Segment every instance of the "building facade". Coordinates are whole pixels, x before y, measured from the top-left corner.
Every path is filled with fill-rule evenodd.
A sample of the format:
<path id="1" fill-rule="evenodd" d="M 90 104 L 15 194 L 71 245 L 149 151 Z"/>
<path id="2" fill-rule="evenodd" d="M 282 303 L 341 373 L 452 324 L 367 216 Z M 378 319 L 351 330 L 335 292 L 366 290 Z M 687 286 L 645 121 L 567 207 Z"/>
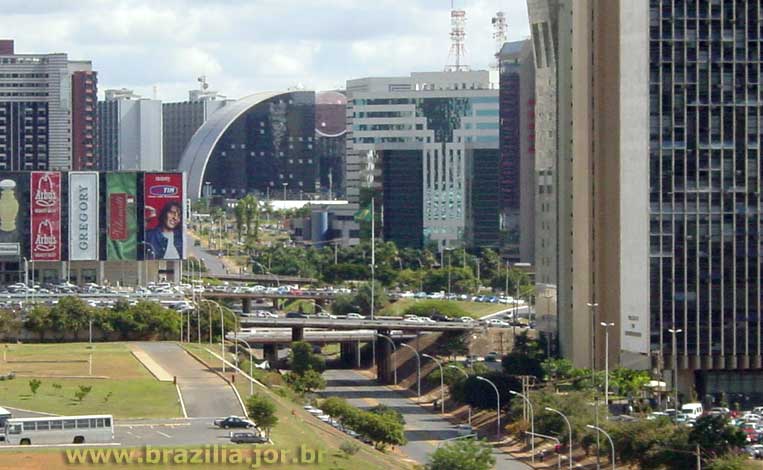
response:
<path id="1" fill-rule="evenodd" d="M 680 389 L 686 394 L 693 386 L 701 398 L 718 396 L 722 391 L 758 400 L 761 383 L 761 244 L 760 158 L 759 36 L 763 21 L 760 10 L 750 2 L 733 1 L 697 2 L 653 0 L 649 2 L 541 1 L 528 1 L 538 76 L 536 119 L 541 130 L 541 110 L 556 109 L 555 142 L 539 131 L 536 158 L 541 159 L 541 145 L 556 146 L 555 172 L 550 180 L 556 195 L 555 224 L 551 230 L 557 237 L 556 285 L 561 352 L 580 365 L 603 366 L 603 320 L 617 324 L 610 337 L 611 359 L 626 367 L 650 368 L 663 372 L 668 383 L 677 365 Z M 555 97 L 542 93 L 542 53 L 556 52 Z M 556 13 L 557 26 L 552 26 L 550 11 Z"/>
<path id="2" fill-rule="evenodd" d="M 359 209 L 358 204 L 323 204 L 315 205 L 311 204 L 309 216 L 291 220 L 291 229 L 295 242 L 320 248 L 327 246 L 347 247 L 360 244 L 360 226 L 355 216 Z"/>
<path id="3" fill-rule="evenodd" d="M 136 170 L 160 171 L 163 167 L 163 148 L 162 105 L 161 101 L 141 98 L 130 90 L 122 89 L 120 90 L 106 90 L 106 100 L 98 103 L 98 144 L 100 169 L 105 171 Z"/>
<path id="4" fill-rule="evenodd" d="M 423 221 L 423 237 L 426 243 L 433 242 L 440 249 L 465 242 L 468 216 L 465 211 L 466 152 L 469 145 L 498 149 L 498 118 L 499 106 L 497 86 L 491 83 L 489 71 L 414 73 L 409 77 L 379 78 L 365 78 L 347 81 L 348 105 L 347 109 L 348 123 L 346 176 L 347 198 L 352 201 L 359 199 L 361 187 L 368 184 L 379 186 L 382 162 L 373 162 L 379 158 L 379 149 L 388 144 L 395 144 L 400 148 L 414 149 L 422 153 Z"/>
<path id="5" fill-rule="evenodd" d="M 15 54 L 13 40 L 4 40 L 0 48 L 0 170 L 13 170 L 68 169 L 93 160 L 93 140 L 93 123 L 88 121 L 88 117 L 92 118 L 92 110 L 97 89 L 90 61 L 69 61 L 66 53 L 42 54 Z"/>
<path id="6" fill-rule="evenodd" d="M 71 168 L 76 171 L 93 170 L 98 168 L 96 141 L 97 135 L 97 72 L 80 70 L 72 72 L 72 163 Z"/>
<path id="7" fill-rule="evenodd" d="M 499 134 L 500 148 L 501 228 L 507 234 L 505 239 L 500 241 L 505 248 L 505 257 L 511 261 L 533 263 L 534 259 L 535 229 L 535 163 L 534 159 L 535 145 L 535 70 L 532 45 L 529 40 L 506 42 L 498 54 L 500 76 L 500 130 Z"/>

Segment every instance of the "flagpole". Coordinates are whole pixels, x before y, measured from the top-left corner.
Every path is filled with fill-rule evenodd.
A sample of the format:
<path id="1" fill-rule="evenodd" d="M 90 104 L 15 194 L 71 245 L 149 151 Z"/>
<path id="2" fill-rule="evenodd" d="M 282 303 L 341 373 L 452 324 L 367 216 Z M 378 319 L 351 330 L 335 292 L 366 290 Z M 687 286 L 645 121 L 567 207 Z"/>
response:
<path id="1" fill-rule="evenodd" d="M 371 291 L 370 314 L 371 320 L 374 320 L 375 306 L 375 197 L 372 196 L 371 201 Z M 376 366 L 375 357 L 376 353 L 375 342 L 375 338 L 372 342 L 372 366 Z"/>

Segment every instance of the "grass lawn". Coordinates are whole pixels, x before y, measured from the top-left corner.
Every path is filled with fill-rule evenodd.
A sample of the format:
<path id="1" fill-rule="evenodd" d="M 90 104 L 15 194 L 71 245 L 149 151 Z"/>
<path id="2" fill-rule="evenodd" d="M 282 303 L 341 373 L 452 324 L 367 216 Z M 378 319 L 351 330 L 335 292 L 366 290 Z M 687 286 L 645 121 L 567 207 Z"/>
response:
<path id="1" fill-rule="evenodd" d="M 501 304 L 485 303 L 465 301 L 442 301 L 455 304 L 457 307 L 466 311 L 471 317 L 478 318 L 504 310 L 511 306 Z M 401 299 L 392 303 L 379 312 L 380 315 L 400 316 L 410 305 L 424 300 L 412 299 Z"/>
<path id="2" fill-rule="evenodd" d="M 301 405 L 272 391 L 255 385 L 254 393 L 265 393 L 275 402 L 277 410 L 278 423 L 272 431 L 271 437 L 276 447 L 289 449 L 304 445 L 309 448 L 326 450 L 326 461 L 321 464 L 276 466 L 271 468 L 308 468 L 318 470 L 353 470 L 357 469 L 370 470 L 407 469 L 411 467 L 396 456 L 379 452 L 370 447 L 322 423 L 304 411 Z M 221 362 L 197 345 L 185 345 L 212 367 L 219 367 Z M 352 456 L 346 457 L 338 450 L 343 441 L 357 442 L 360 446 L 359 452 Z M 236 381 L 236 386 L 244 401 L 249 393 L 249 382 L 241 376 Z M 290 390 L 284 389 L 284 395 L 290 395 Z"/>
<path id="3" fill-rule="evenodd" d="M 68 343 L 64 344 L 39 344 L 9 345 L 6 351 L 6 361 L 0 362 L 0 375 L 12 371 L 17 374 L 16 379 L 0 381 L 0 405 L 64 415 L 107 413 L 119 418 L 138 417 L 182 417 L 175 386 L 171 383 L 156 381 L 132 355 L 125 343 L 94 343 L 93 349 L 88 349 L 88 343 Z M 93 389 L 81 402 L 75 399 L 74 393 L 80 386 L 89 386 Z M 88 355 L 93 352 L 93 376 L 108 377 L 103 379 L 88 378 Z M 29 383 L 32 378 L 40 380 L 41 384 L 36 394 L 32 394 Z"/>

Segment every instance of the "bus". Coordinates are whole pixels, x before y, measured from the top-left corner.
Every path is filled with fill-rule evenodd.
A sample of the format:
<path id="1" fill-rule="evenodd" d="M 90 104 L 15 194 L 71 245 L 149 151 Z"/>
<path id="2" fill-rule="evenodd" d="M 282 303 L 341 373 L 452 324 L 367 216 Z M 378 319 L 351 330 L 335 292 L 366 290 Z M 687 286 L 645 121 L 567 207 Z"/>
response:
<path id="1" fill-rule="evenodd" d="M 80 416 L 13 418 L 7 420 L 5 424 L 5 439 L 7 445 L 28 445 L 102 443 L 111 442 L 114 438 L 114 427 L 112 415 L 86 415 Z"/>

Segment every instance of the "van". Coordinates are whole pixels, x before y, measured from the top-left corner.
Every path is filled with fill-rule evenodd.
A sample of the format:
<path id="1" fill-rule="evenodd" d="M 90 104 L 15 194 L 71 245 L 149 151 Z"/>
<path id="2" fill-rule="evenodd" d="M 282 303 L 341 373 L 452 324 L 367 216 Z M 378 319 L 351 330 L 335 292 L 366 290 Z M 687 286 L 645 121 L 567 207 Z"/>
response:
<path id="1" fill-rule="evenodd" d="M 703 407 L 701 403 L 687 403 L 682 406 L 681 411 L 683 414 L 687 415 L 688 419 L 696 419 L 700 417 L 703 413 Z"/>

